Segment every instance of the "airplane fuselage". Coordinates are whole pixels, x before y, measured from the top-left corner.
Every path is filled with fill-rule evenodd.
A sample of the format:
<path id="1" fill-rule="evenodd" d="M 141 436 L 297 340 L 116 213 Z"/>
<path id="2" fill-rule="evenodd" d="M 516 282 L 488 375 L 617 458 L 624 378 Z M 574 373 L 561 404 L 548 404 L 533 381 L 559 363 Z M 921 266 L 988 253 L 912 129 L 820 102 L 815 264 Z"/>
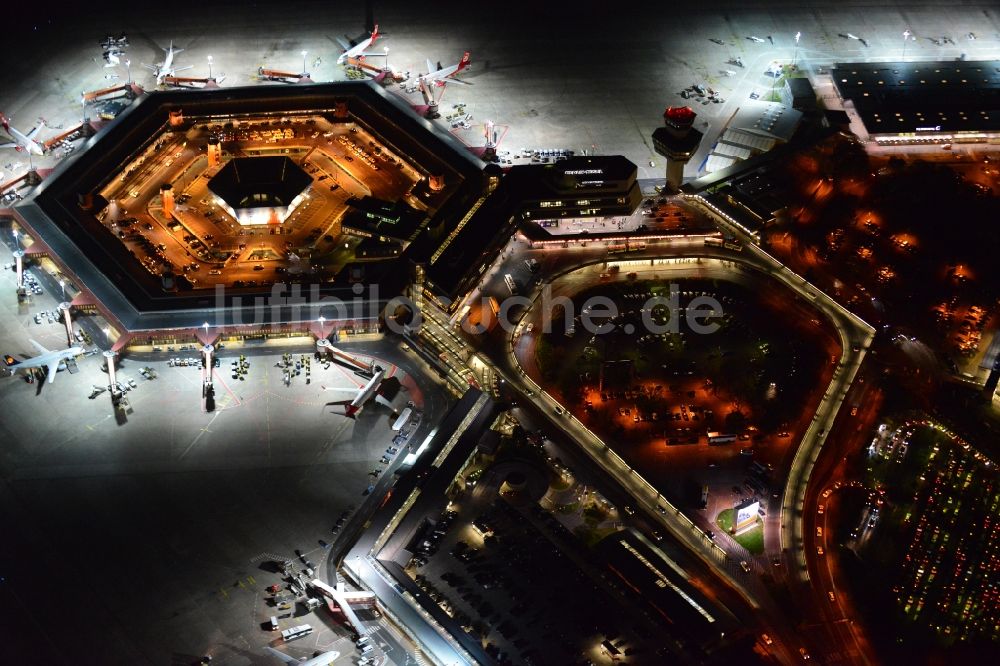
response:
<path id="1" fill-rule="evenodd" d="M 349 58 L 360 58 L 364 57 L 364 51 L 375 42 L 378 36 L 378 25 L 375 25 L 370 37 L 366 38 L 355 45 L 345 50 L 338 58 L 337 63 L 342 64 Z"/>
<path id="2" fill-rule="evenodd" d="M 48 380 L 50 383 L 54 381 L 56 371 L 58 371 L 60 364 L 71 358 L 74 358 L 84 353 L 83 348 L 76 346 L 67 349 L 52 351 L 46 351 L 34 357 L 20 361 L 9 357 L 5 360 L 13 375 L 18 370 L 22 369 L 49 368 L 49 373 Z"/>
<path id="3" fill-rule="evenodd" d="M 18 150 L 22 150 L 37 155 L 44 155 L 44 149 L 40 144 L 9 125 L 5 120 L 3 126 L 4 130 L 10 135 L 16 145 Z"/>
<path id="4" fill-rule="evenodd" d="M 348 416 L 353 416 L 360 412 L 363 407 L 375 394 L 379 389 L 385 373 L 383 370 L 379 370 L 368 382 L 346 408 Z"/>

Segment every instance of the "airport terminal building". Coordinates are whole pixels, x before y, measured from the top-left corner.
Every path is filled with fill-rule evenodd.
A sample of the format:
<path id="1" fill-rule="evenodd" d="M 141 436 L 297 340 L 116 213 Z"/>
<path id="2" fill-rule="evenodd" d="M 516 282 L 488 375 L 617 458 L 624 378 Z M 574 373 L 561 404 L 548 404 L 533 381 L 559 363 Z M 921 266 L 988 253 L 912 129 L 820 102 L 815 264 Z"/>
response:
<path id="1" fill-rule="evenodd" d="M 573 157 L 551 164 L 514 166 L 505 171 L 476 157 L 468 148 L 371 81 L 157 92 L 140 96 L 118 119 L 99 130 L 72 156 L 47 175 L 25 200 L 0 214 L 19 231 L 27 262 L 48 260 L 77 293 L 69 305 L 78 311 L 100 313 L 114 330 L 117 346 L 221 337 L 241 339 L 316 333 L 379 332 L 387 316 L 398 316 L 398 296 L 420 308 L 429 303 L 448 312 L 473 288 L 522 220 L 547 217 L 629 214 L 642 200 L 634 164 L 621 156 Z"/>

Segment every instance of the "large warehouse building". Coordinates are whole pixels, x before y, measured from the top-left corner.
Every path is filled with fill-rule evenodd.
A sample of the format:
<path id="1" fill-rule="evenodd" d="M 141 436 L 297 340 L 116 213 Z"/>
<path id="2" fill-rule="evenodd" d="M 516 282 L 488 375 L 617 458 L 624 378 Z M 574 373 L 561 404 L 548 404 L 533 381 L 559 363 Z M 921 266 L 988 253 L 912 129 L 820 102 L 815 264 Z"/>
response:
<path id="1" fill-rule="evenodd" d="M 993 142 L 1000 139 L 1000 61 L 958 61 L 839 63 L 830 71 L 839 96 L 857 112 L 871 140 L 887 145 L 898 144 L 969 142 Z"/>

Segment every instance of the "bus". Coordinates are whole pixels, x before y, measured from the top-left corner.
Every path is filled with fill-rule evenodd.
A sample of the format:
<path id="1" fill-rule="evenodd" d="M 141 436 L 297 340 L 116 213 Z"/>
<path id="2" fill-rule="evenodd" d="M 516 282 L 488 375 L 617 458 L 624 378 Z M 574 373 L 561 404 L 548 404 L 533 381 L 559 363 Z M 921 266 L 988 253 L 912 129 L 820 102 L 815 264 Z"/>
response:
<path id="1" fill-rule="evenodd" d="M 511 274 L 507 273 L 504 277 L 504 282 L 508 289 L 511 295 L 517 295 L 517 284 Z"/>
<path id="2" fill-rule="evenodd" d="M 707 432 L 709 446 L 710 445 L 719 445 L 732 442 L 737 439 L 737 435 L 731 433 Z"/>
<path id="3" fill-rule="evenodd" d="M 282 639 L 286 642 L 291 641 L 305 636 L 311 633 L 313 629 L 310 625 L 306 624 L 298 626 L 281 631 Z"/>
<path id="4" fill-rule="evenodd" d="M 706 508 L 708 503 L 709 489 L 709 485 L 703 485 L 701 497 L 701 508 Z"/>
<path id="5" fill-rule="evenodd" d="M 608 254 L 624 253 L 628 250 L 628 246 L 625 244 L 613 244 L 608 246 Z"/>
<path id="6" fill-rule="evenodd" d="M 719 247 L 723 247 L 723 242 L 722 238 L 714 237 L 708 237 L 704 239 L 704 245 L 706 246 Z"/>
<path id="7" fill-rule="evenodd" d="M 733 240 L 727 240 L 722 243 L 724 248 L 738 252 L 742 251 L 742 244 L 737 241 Z"/>
<path id="8" fill-rule="evenodd" d="M 403 411 L 393 424 L 392 426 L 392 430 L 397 432 L 405 426 L 409 420 L 412 413 L 412 408 L 407 408 L 403 410 Z"/>

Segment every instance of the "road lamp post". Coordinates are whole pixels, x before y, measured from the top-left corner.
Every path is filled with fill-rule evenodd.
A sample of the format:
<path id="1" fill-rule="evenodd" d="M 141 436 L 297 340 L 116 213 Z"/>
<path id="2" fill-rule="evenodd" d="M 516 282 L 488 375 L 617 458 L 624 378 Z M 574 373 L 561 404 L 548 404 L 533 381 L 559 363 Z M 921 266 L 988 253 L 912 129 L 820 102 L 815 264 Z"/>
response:
<path id="1" fill-rule="evenodd" d="M 125 62 L 127 70 L 127 84 L 131 84 L 130 62 L 130 60 L 126 59 Z"/>
<path id="2" fill-rule="evenodd" d="M 305 74 L 306 70 L 306 57 L 307 53 L 306 49 L 301 51 L 302 61 L 302 73 Z"/>
<path id="3" fill-rule="evenodd" d="M 59 284 L 61 288 L 62 296 L 63 301 L 65 301 L 65 287 L 66 283 L 65 280 L 61 280 L 60 279 Z"/>
<path id="4" fill-rule="evenodd" d="M 903 42 L 902 60 L 905 61 L 905 55 L 907 43 L 912 33 L 908 28 L 902 34 L 903 38 Z"/>
<path id="5" fill-rule="evenodd" d="M 797 62 L 797 55 L 798 47 L 801 36 L 801 32 L 797 31 L 794 38 L 795 44 L 793 55 L 793 61 L 792 66 L 793 72 L 796 68 Z"/>
<path id="6" fill-rule="evenodd" d="M 207 56 L 208 66 L 208 78 L 211 79 L 212 77 L 212 70 L 213 56 L 209 55 Z"/>
<path id="7" fill-rule="evenodd" d="M 387 72 L 389 70 L 388 61 L 389 48 L 388 46 L 384 46 L 383 48 L 385 56 L 384 64 L 384 68 Z"/>

